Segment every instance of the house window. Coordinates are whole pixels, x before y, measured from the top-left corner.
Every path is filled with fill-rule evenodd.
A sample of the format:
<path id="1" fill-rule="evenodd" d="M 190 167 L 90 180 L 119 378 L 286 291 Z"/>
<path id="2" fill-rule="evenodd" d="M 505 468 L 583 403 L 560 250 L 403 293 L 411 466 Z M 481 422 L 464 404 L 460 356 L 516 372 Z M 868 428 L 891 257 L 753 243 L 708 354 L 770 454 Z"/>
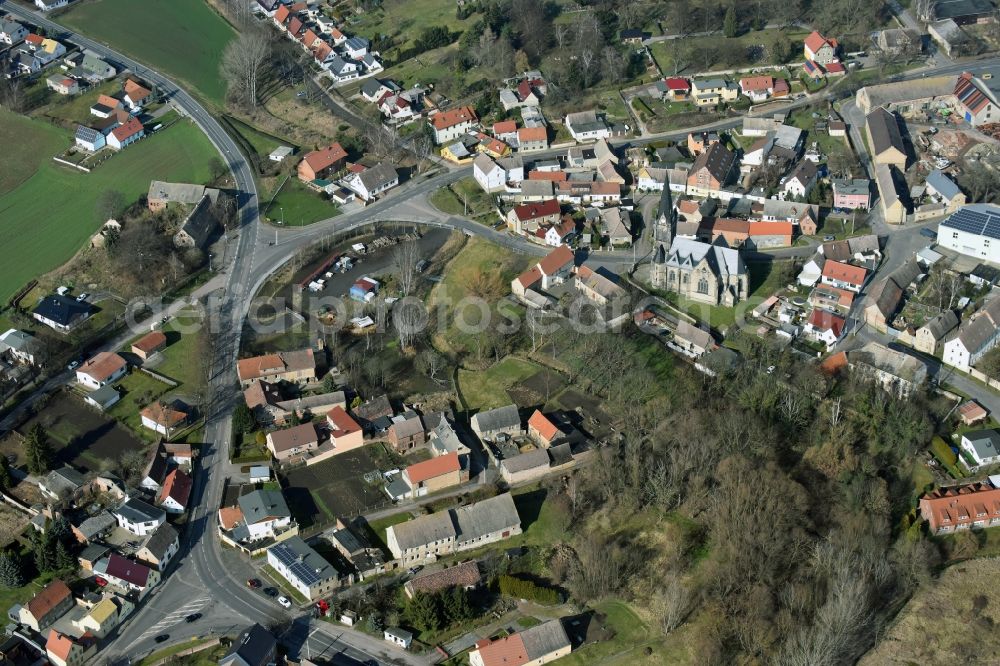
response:
<path id="1" fill-rule="evenodd" d="M 686 274 L 684 274 L 682 280 L 683 284 L 686 285 L 688 284 L 688 275 Z"/>
<path id="2" fill-rule="evenodd" d="M 698 293 L 704 294 L 708 294 L 708 287 L 709 287 L 707 279 L 703 277 L 699 280 L 697 288 Z"/>

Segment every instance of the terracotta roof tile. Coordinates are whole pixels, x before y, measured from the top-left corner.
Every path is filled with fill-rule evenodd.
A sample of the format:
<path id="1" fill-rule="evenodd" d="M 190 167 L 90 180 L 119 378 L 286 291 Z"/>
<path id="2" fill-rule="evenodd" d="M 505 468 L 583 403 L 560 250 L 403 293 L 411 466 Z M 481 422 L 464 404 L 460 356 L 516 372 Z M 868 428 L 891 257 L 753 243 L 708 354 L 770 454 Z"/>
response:
<path id="1" fill-rule="evenodd" d="M 432 478 L 455 472 L 461 470 L 461 465 L 457 453 L 453 452 L 448 454 L 417 463 L 413 464 L 406 468 L 405 472 L 411 484 L 417 484 Z"/>

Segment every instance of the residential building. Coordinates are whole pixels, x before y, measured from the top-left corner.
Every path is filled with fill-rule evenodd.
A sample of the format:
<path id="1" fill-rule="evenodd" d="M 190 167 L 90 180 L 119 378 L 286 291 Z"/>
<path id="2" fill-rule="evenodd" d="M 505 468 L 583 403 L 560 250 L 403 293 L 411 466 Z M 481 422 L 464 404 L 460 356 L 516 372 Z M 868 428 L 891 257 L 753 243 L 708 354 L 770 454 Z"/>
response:
<path id="1" fill-rule="evenodd" d="M 424 445 L 426 441 L 426 432 L 420 416 L 411 411 L 392 417 L 392 424 L 388 429 L 386 435 L 388 441 L 397 452 L 405 452 Z"/>
<path id="2" fill-rule="evenodd" d="M 41 299 L 38 304 L 32 312 L 33 318 L 43 324 L 59 332 L 68 332 L 87 319 L 92 311 L 92 307 L 89 303 L 67 296 L 56 294 L 50 294 Z"/>
<path id="3" fill-rule="evenodd" d="M 548 149 L 549 145 L 548 136 L 548 129 L 544 126 L 539 126 L 535 127 L 522 127 L 517 130 L 517 141 L 518 151 L 522 153 L 544 150 Z"/>
<path id="4" fill-rule="evenodd" d="M 158 400 L 143 409 L 140 413 L 142 426 L 167 437 L 172 437 L 178 429 L 182 427 L 188 420 L 188 413 L 179 409 L 177 403 L 168 403 Z"/>
<path id="5" fill-rule="evenodd" d="M 484 546 L 521 533 L 520 519 L 512 497 L 509 492 L 469 505 L 419 517 L 409 521 L 392 526 L 387 529 L 386 538 L 390 552 L 405 565 Z"/>
<path id="6" fill-rule="evenodd" d="M 548 663 L 569 655 L 572 649 L 572 645 L 560 619 L 553 619 L 522 631 L 495 639 L 485 639 L 477 641 L 469 655 L 470 666 L 537 666 Z"/>
<path id="7" fill-rule="evenodd" d="M 962 530 L 986 528 L 1000 525 L 1000 490 L 984 483 L 974 483 L 969 485 L 940 488 L 924 495 L 919 501 L 921 517 L 928 522 L 930 532 L 934 534 L 947 534 Z"/>
<path id="8" fill-rule="evenodd" d="M 166 513 L 164 509 L 153 506 L 137 498 L 130 498 L 112 512 L 119 526 L 124 529 L 138 536 L 148 536 L 154 532 L 166 522 Z"/>
<path id="9" fill-rule="evenodd" d="M 943 247 L 965 255 L 985 260 L 994 264 L 1000 264 L 1000 207 L 988 204 L 973 204 L 964 206 L 944 220 L 939 226 L 937 236 L 937 243 Z"/>
<path id="10" fill-rule="evenodd" d="M 267 563 L 297 591 L 311 601 L 326 595 L 339 586 L 340 574 L 336 569 L 298 536 L 293 536 L 267 548 Z"/>
<path id="11" fill-rule="evenodd" d="M 527 422 L 527 435 L 542 447 L 548 448 L 564 435 L 556 425 L 539 410 L 537 408 Z"/>
<path id="12" fill-rule="evenodd" d="M 473 560 L 433 572 L 424 573 L 413 578 L 404 584 L 404 591 L 408 598 L 412 599 L 417 593 L 436 594 L 454 587 L 458 587 L 465 590 L 475 589 L 481 584 L 482 579 L 477 562 Z"/>
<path id="13" fill-rule="evenodd" d="M 352 525 L 338 521 L 338 528 L 331 533 L 327 532 L 325 537 L 334 548 L 349 561 L 353 564 L 359 575 L 359 579 L 363 581 L 368 576 L 376 575 L 385 571 L 385 559 L 381 549 L 374 546 L 366 536 Z"/>
<path id="14" fill-rule="evenodd" d="M 833 194 L 833 207 L 842 210 L 868 210 L 870 206 L 870 181 L 866 179 L 831 179 Z"/>
<path id="15" fill-rule="evenodd" d="M 101 601 L 92 606 L 87 614 L 78 620 L 73 622 L 74 627 L 82 632 L 90 634 L 99 639 L 105 638 L 113 630 L 134 610 L 134 606 L 127 598 L 116 595 L 104 597 Z"/>
<path id="16" fill-rule="evenodd" d="M 564 119 L 564 125 L 574 140 L 578 142 L 582 142 L 610 138 L 612 133 L 611 128 L 607 123 L 603 116 L 599 116 L 595 110 L 588 110 L 567 114 Z"/>
<path id="17" fill-rule="evenodd" d="M 410 488 L 409 496 L 414 498 L 423 496 L 440 490 L 458 485 L 463 481 L 462 474 L 462 467 L 457 453 L 451 453 L 440 456 L 408 466 L 402 471 L 402 479 Z"/>
<path id="18" fill-rule="evenodd" d="M 128 369 L 128 364 L 124 358 L 113 352 L 100 352 L 79 366 L 76 371 L 76 381 L 91 390 L 100 388 L 116 381 L 125 375 Z"/>
<path id="19" fill-rule="evenodd" d="M 783 184 L 783 194 L 786 199 L 792 198 L 803 199 L 807 197 L 817 182 L 818 172 L 818 168 L 815 163 L 809 160 L 803 159 L 796 166 L 789 176 L 787 176 Z"/>
<path id="20" fill-rule="evenodd" d="M 177 467 L 167 474 L 157 502 L 159 506 L 169 513 L 176 514 L 181 514 L 186 511 L 192 487 L 192 478 L 186 473 Z"/>
<path id="21" fill-rule="evenodd" d="M 101 131 L 82 125 L 78 125 L 74 137 L 76 146 L 95 153 L 106 145 L 106 137 Z"/>
<path id="22" fill-rule="evenodd" d="M 825 284 L 859 293 L 864 285 L 868 272 L 865 268 L 827 259 L 824 265 L 821 280 Z"/>
<path id="23" fill-rule="evenodd" d="M 961 324 L 955 334 L 944 342 L 943 351 L 943 360 L 945 364 L 958 368 L 966 372 L 1000 341 L 1000 298 L 994 298 L 989 301 L 979 310 Z"/>
<path id="24" fill-rule="evenodd" d="M 49 11 L 67 6 L 71 0 L 35 0 L 35 6 L 42 11 Z"/>
<path id="25" fill-rule="evenodd" d="M 341 56 L 334 54 L 329 57 L 324 66 L 337 83 L 341 83 L 359 78 L 361 73 L 359 63 L 355 61 L 342 58 Z"/>
<path id="26" fill-rule="evenodd" d="M 17 619 L 19 623 L 30 628 L 35 632 L 40 633 L 53 624 L 69 610 L 74 606 L 74 599 L 71 590 L 62 580 L 56 579 L 49 583 L 29 601 L 24 605 L 17 607 Z"/>
<path id="27" fill-rule="evenodd" d="M 135 554 L 137 559 L 161 572 L 165 570 L 170 561 L 179 549 L 179 537 L 176 529 L 169 524 L 165 523 L 158 528 L 150 535 L 145 540 Z"/>
<path id="28" fill-rule="evenodd" d="M 845 318 L 832 312 L 820 309 L 812 309 L 804 329 L 805 334 L 814 341 L 824 343 L 829 351 L 841 338 L 846 322 Z"/>
<path id="29" fill-rule="evenodd" d="M 277 641 L 273 635 L 259 624 L 253 624 L 233 640 L 229 651 L 219 662 L 219 666 L 271 666 L 278 663 L 277 650 Z"/>
<path id="30" fill-rule="evenodd" d="M 364 445 L 362 428 L 342 407 L 338 406 L 330 410 L 327 415 L 327 422 L 330 429 L 330 441 L 338 454 L 358 448 Z"/>
<path id="31" fill-rule="evenodd" d="M 720 190 L 729 183 L 737 167 L 736 155 L 727 147 L 720 142 L 712 145 L 696 158 L 689 173 L 687 181 L 688 193 L 692 196 L 703 197 L 716 196 Z"/>
<path id="32" fill-rule="evenodd" d="M 272 431 L 266 435 L 266 446 L 276 461 L 283 462 L 303 456 L 307 453 L 318 448 L 319 440 L 314 423 L 305 423 L 293 427 Z"/>
<path id="33" fill-rule="evenodd" d="M 968 426 L 984 420 L 989 416 L 989 411 L 987 410 L 975 400 L 968 400 L 959 406 L 958 412 L 963 423 Z"/>
<path id="34" fill-rule="evenodd" d="M 837 40 L 824 38 L 818 31 L 814 31 L 804 39 L 804 56 L 807 61 L 812 61 L 819 65 L 824 66 L 837 61 L 837 55 L 838 45 Z"/>
<path id="35" fill-rule="evenodd" d="M 108 146 L 116 150 L 120 150 L 137 141 L 145 136 L 144 128 L 141 122 L 135 117 L 130 117 L 127 121 L 112 130 L 107 136 L 106 140 Z"/>
<path id="36" fill-rule="evenodd" d="M 36 357 L 39 352 L 39 346 L 34 335 L 15 329 L 9 329 L 0 336 L 0 355 L 7 354 L 14 360 L 25 364 L 34 365 L 38 364 L 42 359 Z"/>
<path id="37" fill-rule="evenodd" d="M 147 88 L 132 78 L 128 78 L 123 85 L 122 98 L 125 103 L 129 105 L 131 113 L 138 113 L 144 104 L 152 100 L 152 92 Z"/>
<path id="38" fill-rule="evenodd" d="M 686 78 L 680 77 L 669 77 L 663 80 L 663 89 L 662 94 L 664 98 L 673 101 L 685 101 L 690 97 L 691 91 L 691 84 Z M 657 82 L 657 87 L 660 88 L 660 82 Z"/>
<path id="39" fill-rule="evenodd" d="M 95 573 L 104 578 L 112 585 L 126 592 L 137 592 L 140 599 L 161 581 L 161 574 L 144 565 L 130 560 L 115 553 L 111 553 L 108 557 L 98 562 L 94 568 Z"/>
<path id="40" fill-rule="evenodd" d="M 873 285 L 869 291 L 867 305 L 864 310 L 864 321 L 880 332 L 886 333 L 893 318 L 901 307 L 903 303 L 904 295 L 908 287 L 917 279 L 921 272 L 916 260 L 910 259 L 904 263 L 890 274 Z"/>
<path id="41" fill-rule="evenodd" d="M 945 213 L 950 214 L 955 213 L 966 204 L 966 197 L 956 183 L 939 169 L 935 169 L 926 177 L 926 192 L 935 202 L 945 204 Z"/>
<path id="42" fill-rule="evenodd" d="M 93 652 L 96 645 L 96 639 L 93 635 L 84 633 L 79 639 L 51 628 L 45 646 L 45 650 L 49 663 L 53 666 L 80 666 L 85 663 Z M 36 4 L 45 4 L 44 0 L 36 0 Z"/>
<path id="43" fill-rule="evenodd" d="M 874 163 L 895 166 L 901 170 L 905 170 L 907 159 L 906 147 L 900 131 L 898 121 L 894 113 L 880 107 L 868 114 L 866 118 L 866 135 Z"/>
<path id="44" fill-rule="evenodd" d="M 546 227 L 558 223 L 561 215 L 561 207 L 557 199 L 548 199 L 548 200 L 536 203 L 527 203 L 516 206 L 509 211 L 506 218 L 509 228 L 516 233 L 520 234 L 533 233 L 542 227 Z"/>
<path id="45" fill-rule="evenodd" d="M 184 183 L 176 183 L 152 180 L 147 193 L 147 207 L 152 212 L 157 212 L 165 209 L 171 204 L 180 204 L 184 206 L 196 206 L 207 194 L 213 203 L 217 200 L 220 192 L 218 189 L 206 187 L 200 184 Z"/>
<path id="46" fill-rule="evenodd" d="M 675 329 L 672 340 L 674 344 L 687 354 L 696 358 L 703 355 L 717 346 L 710 332 L 683 320 L 679 320 Z"/>
<path id="47" fill-rule="evenodd" d="M 927 378 L 928 370 L 924 362 L 916 357 L 890 348 L 875 342 L 869 342 L 860 349 L 848 352 L 847 356 L 852 370 L 880 385 L 885 391 L 901 399 L 906 399 L 922 386 Z"/>
<path id="48" fill-rule="evenodd" d="M 290 511 L 280 489 L 259 489 L 239 497 L 236 505 L 229 507 L 221 507 L 218 513 L 220 528 L 231 533 L 234 539 L 241 542 L 249 542 L 277 538 L 295 527 Z"/>
<path id="49" fill-rule="evenodd" d="M 48 497 L 55 500 L 62 500 L 73 496 L 86 483 L 85 476 L 66 464 L 59 468 L 51 471 L 38 483 L 39 490 Z"/>
<path id="50" fill-rule="evenodd" d="M 904 201 L 906 196 L 903 188 L 905 184 L 901 176 L 897 177 L 897 171 L 893 165 L 881 164 L 874 164 L 876 186 L 879 192 L 880 201 L 879 203 L 883 218 L 889 224 L 901 224 L 906 221 L 907 207 Z"/>
<path id="51" fill-rule="evenodd" d="M 447 111 L 440 111 L 432 115 L 429 120 L 433 133 L 435 143 L 439 145 L 452 141 L 478 125 L 478 118 L 474 110 L 468 106 L 464 106 Z"/>
<path id="52" fill-rule="evenodd" d="M 745 77 L 739 80 L 740 91 L 743 95 L 748 97 L 755 102 L 761 102 L 766 100 L 774 94 L 775 86 L 775 82 L 774 77 L 767 75 L 761 75 L 761 76 Z"/>
<path id="53" fill-rule="evenodd" d="M 520 416 L 516 405 L 511 404 L 497 408 L 476 413 L 471 420 L 471 430 L 483 441 L 495 441 L 499 437 L 503 435 L 510 437 L 521 434 L 522 430 Z"/>
<path id="54" fill-rule="evenodd" d="M 289 352 L 278 352 L 239 360 L 237 364 L 238 377 L 242 385 L 246 387 L 255 380 L 263 380 L 274 383 L 283 381 L 295 384 L 309 383 L 316 380 L 316 361 L 314 352 L 311 348 Z"/>
<path id="55" fill-rule="evenodd" d="M 692 81 L 692 97 L 696 105 L 700 107 L 709 106 L 715 106 L 723 102 L 732 102 L 738 99 L 741 90 L 735 83 L 722 79 L 704 79 Z"/>
<path id="56" fill-rule="evenodd" d="M 297 166 L 297 175 L 300 180 L 307 183 L 326 177 L 342 168 L 348 156 L 346 151 L 339 143 L 335 142 L 324 148 L 307 152 Z"/>
<path id="57" fill-rule="evenodd" d="M 24 40 L 30 32 L 22 25 L 10 16 L 5 17 L 0 17 L 0 42 L 10 45 L 15 45 Z"/>
<path id="58" fill-rule="evenodd" d="M 450 453 L 456 453 L 461 461 L 466 461 L 471 451 L 458 435 L 450 421 L 442 415 L 438 423 L 430 432 L 428 442 L 431 453 L 436 456 L 446 455 Z"/>
<path id="59" fill-rule="evenodd" d="M 941 351 L 941 345 L 948 335 L 958 327 L 959 321 L 958 316 L 951 310 L 944 310 L 919 328 L 916 333 L 914 346 L 918 351 L 935 356 Z"/>
<path id="60" fill-rule="evenodd" d="M 669 248 L 669 253 L 662 243 L 657 248 L 654 255 L 651 277 L 652 287 L 677 293 L 690 300 L 715 305 L 733 306 L 749 296 L 749 273 L 738 251 L 732 249 L 685 238 L 675 238 Z"/>
<path id="61" fill-rule="evenodd" d="M 1000 461 L 1000 432 L 994 429 L 969 431 L 961 435 L 960 447 L 970 455 L 977 465 L 990 465 Z"/>
<path id="62" fill-rule="evenodd" d="M 1000 118 L 997 101 L 993 92 L 969 72 L 964 72 L 958 77 L 954 92 L 957 108 L 964 120 L 974 126 L 997 122 Z"/>
<path id="63" fill-rule="evenodd" d="M 486 155 L 481 153 L 473 161 L 473 175 L 476 181 L 484 191 L 491 192 L 504 189 L 507 181 L 507 175 L 505 170 L 496 163 L 493 159 Z"/>
<path id="64" fill-rule="evenodd" d="M 58 75 L 54 75 L 46 78 L 46 86 L 58 94 L 65 95 L 73 95 L 79 93 L 80 90 L 78 82 L 74 79 L 66 76 Z"/>
<path id="65" fill-rule="evenodd" d="M 374 167 L 350 174 L 344 182 L 345 186 L 355 193 L 359 198 L 366 202 L 371 202 L 380 194 L 399 184 L 399 177 L 395 166 L 387 162 L 381 162 Z"/>

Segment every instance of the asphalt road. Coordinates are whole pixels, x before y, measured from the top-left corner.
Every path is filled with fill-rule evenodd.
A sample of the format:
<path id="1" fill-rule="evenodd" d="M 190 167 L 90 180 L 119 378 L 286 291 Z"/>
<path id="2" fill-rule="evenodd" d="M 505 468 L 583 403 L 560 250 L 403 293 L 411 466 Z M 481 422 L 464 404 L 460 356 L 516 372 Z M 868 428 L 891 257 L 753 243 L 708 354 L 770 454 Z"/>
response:
<path id="1" fill-rule="evenodd" d="M 517 251 L 541 256 L 545 249 L 508 234 L 497 232 L 473 221 L 441 213 L 427 203 L 427 197 L 433 190 L 471 174 L 471 167 L 454 168 L 406 183 L 386 198 L 363 209 L 303 228 L 278 230 L 278 242 L 270 244 L 271 230 L 263 226 L 257 210 L 257 193 L 249 164 L 212 116 L 195 99 L 165 76 L 102 44 L 70 32 L 59 25 L 20 6 L 5 4 L 5 10 L 128 68 L 159 87 L 202 128 L 228 164 L 240 195 L 241 226 L 224 287 L 209 299 L 213 343 L 209 388 L 213 397 L 206 427 L 206 439 L 193 489 L 193 509 L 174 571 L 117 635 L 112 644 L 99 655 L 107 662 L 117 657 L 141 655 L 156 647 L 152 637 L 166 632 L 174 640 L 217 632 L 229 633 L 251 621 L 272 624 L 294 621 L 287 637 L 290 643 L 299 637 L 300 648 L 322 650 L 344 663 L 377 654 L 380 661 L 418 664 L 426 662 L 355 631 L 309 621 L 308 617 L 293 618 L 269 599 L 246 588 L 242 574 L 248 569 L 233 552 L 223 550 L 214 535 L 214 509 L 220 502 L 228 456 L 230 413 L 239 395 L 234 371 L 241 329 L 253 295 L 266 278 L 306 246 L 324 237 L 383 220 L 411 221 L 459 230 L 471 235 L 477 235 Z M 641 145 L 660 140 L 684 138 L 690 130 L 727 129 L 741 125 L 741 117 L 698 127 L 629 139 L 618 144 Z M 607 252 L 594 256 L 597 265 L 628 266 L 633 254 Z M 960 72 L 969 65 L 948 65 L 910 73 L 901 78 Z M 837 96 L 837 89 L 787 105 L 789 109 Z M 1000 58 L 977 62 L 975 70 L 1000 68 Z M 183 615 L 198 611 L 204 615 L 198 622 L 186 623 Z M 564 152 L 560 148 L 535 155 L 542 158 Z"/>

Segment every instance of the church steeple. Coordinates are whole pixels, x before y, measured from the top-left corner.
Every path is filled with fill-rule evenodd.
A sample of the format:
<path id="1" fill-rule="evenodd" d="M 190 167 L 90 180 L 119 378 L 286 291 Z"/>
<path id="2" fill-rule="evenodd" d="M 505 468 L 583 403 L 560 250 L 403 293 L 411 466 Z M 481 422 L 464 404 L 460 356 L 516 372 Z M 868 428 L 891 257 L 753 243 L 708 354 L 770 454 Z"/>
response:
<path id="1" fill-rule="evenodd" d="M 666 175 L 659 205 L 658 215 L 653 230 L 653 240 L 657 243 L 662 243 L 669 247 L 672 242 L 675 227 L 676 217 L 676 212 L 673 206 L 669 174 Z"/>

